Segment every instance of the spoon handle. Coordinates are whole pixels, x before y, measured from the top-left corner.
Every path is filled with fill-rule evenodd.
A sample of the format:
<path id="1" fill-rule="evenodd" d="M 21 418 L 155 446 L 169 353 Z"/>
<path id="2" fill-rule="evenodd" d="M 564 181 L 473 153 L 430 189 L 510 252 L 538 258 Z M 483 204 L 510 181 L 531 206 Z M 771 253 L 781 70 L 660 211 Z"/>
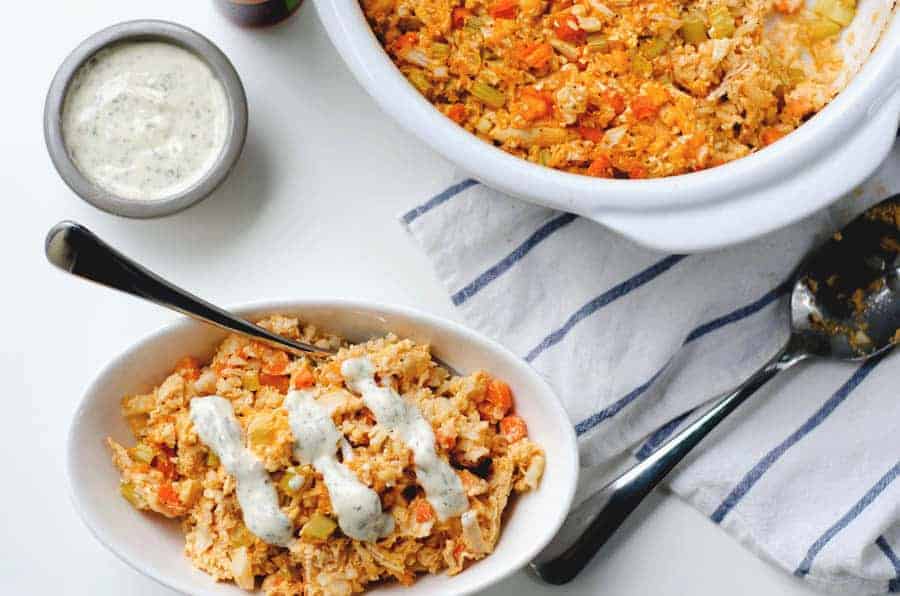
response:
<path id="1" fill-rule="evenodd" d="M 304 354 L 321 354 L 321 350 L 312 345 L 287 339 L 258 326 L 234 316 L 174 285 L 138 264 L 108 245 L 86 228 L 74 222 L 64 221 L 53 227 L 48 234 L 45 244 L 45 252 L 49 261 L 60 269 L 72 274 L 150 301 L 196 319 L 242 335 L 248 336 L 297 355 Z"/>
<path id="2" fill-rule="evenodd" d="M 721 398 L 705 413 L 639 463 L 610 483 L 572 512 L 554 541 L 529 567 L 543 581 L 556 585 L 564 584 L 575 578 L 645 498 L 692 449 L 723 420 L 758 389 L 778 373 L 807 357 L 784 350 L 735 390 Z M 559 551 L 585 524 L 589 524 L 565 550 Z"/>

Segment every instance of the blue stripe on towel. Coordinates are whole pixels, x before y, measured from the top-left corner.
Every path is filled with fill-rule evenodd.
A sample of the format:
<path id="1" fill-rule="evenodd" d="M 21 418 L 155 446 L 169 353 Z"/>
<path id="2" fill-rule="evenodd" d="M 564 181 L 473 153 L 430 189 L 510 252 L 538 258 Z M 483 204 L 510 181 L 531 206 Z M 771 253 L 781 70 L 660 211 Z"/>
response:
<path id="1" fill-rule="evenodd" d="M 809 549 L 804 559 L 793 574 L 800 577 L 806 576 L 810 571 L 813 561 L 820 551 L 841 531 L 845 528 L 876 500 L 881 493 L 900 475 L 900 462 L 898 462 L 867 491 L 860 500 L 855 503 L 851 509 L 817 539 Z"/>
<path id="2" fill-rule="evenodd" d="M 685 258 L 685 255 L 670 255 L 603 293 L 597 296 L 581 307 L 569 317 L 565 324 L 548 335 L 524 357 L 526 361 L 531 362 L 547 349 L 562 340 L 575 325 L 600 309 L 654 279 Z"/>
<path id="3" fill-rule="evenodd" d="M 721 523 L 728 514 L 752 488 L 755 484 L 782 455 L 816 428 L 841 404 L 878 364 L 884 356 L 876 356 L 861 365 L 849 379 L 806 421 L 780 444 L 766 454 L 742 479 L 716 509 L 711 516 L 711 520 L 716 523 Z"/>
<path id="4" fill-rule="evenodd" d="M 792 287 L 793 283 L 793 279 L 789 279 L 760 298 L 756 301 L 697 327 L 687 337 L 685 344 L 689 343 L 711 332 L 727 325 L 741 320 L 757 312 L 778 299 L 789 291 Z"/>
<path id="5" fill-rule="evenodd" d="M 626 406 L 636 399 L 646 391 L 664 371 L 666 367 L 664 366 L 649 380 L 606 408 L 596 413 L 576 424 L 575 429 L 577 435 L 581 435 L 599 424 L 603 421 L 614 416 Z"/>
<path id="6" fill-rule="evenodd" d="M 843 402 L 881 361 L 884 356 L 875 356 L 860 366 L 846 382 L 831 397 L 823 406 L 778 446 L 767 453 L 741 480 L 716 509 L 710 517 L 717 524 L 722 522 L 726 515 L 740 502 L 753 486 L 785 452 L 814 430 L 818 426 Z"/>
<path id="7" fill-rule="evenodd" d="M 895 578 L 889 581 L 888 588 L 888 592 L 893 593 L 900 592 L 900 560 L 884 536 L 879 536 L 875 543 L 878 547 L 893 566 L 896 576 Z"/>
<path id="8" fill-rule="evenodd" d="M 673 434 L 678 427 L 696 410 L 692 409 L 671 420 L 659 428 L 647 439 L 636 453 L 635 456 L 639 461 L 643 461 L 648 457 Z"/>
<path id="9" fill-rule="evenodd" d="M 474 185 L 478 184 L 477 180 L 470 179 L 466 179 L 446 189 L 433 197 L 423 204 L 418 206 L 404 214 L 402 219 L 405 224 L 409 224 L 427 212 L 440 205 Z"/>
<path id="10" fill-rule="evenodd" d="M 544 224 L 512 252 L 479 276 L 472 282 L 452 296 L 452 301 L 455 306 L 459 306 L 487 285 L 510 269 L 514 264 L 520 260 L 536 246 L 559 229 L 564 227 L 576 219 L 576 215 L 568 213 L 563 213 Z"/>
<path id="11" fill-rule="evenodd" d="M 791 286 L 790 281 L 786 281 L 757 300 L 747 305 L 699 326 L 689 333 L 683 345 L 693 342 L 712 332 L 751 316 L 776 300 L 785 293 Z M 576 432 L 581 435 L 601 422 L 613 416 L 648 390 L 666 367 L 662 368 L 651 379 L 603 410 L 576 424 Z M 645 453 L 648 455 L 672 433 L 686 416 L 685 414 L 681 419 L 677 418 L 658 430 L 657 433 L 667 430 L 658 437 L 655 433 L 651 440 L 655 438 L 656 442 L 650 447 L 651 451 Z M 636 456 L 642 459 L 640 454 L 644 449 L 643 446 Z"/>

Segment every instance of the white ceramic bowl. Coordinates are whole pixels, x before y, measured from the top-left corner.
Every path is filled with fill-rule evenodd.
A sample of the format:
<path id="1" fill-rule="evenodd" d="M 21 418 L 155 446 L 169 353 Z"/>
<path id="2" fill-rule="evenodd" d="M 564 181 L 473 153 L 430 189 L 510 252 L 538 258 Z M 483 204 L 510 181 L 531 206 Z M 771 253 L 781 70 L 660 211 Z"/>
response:
<path id="1" fill-rule="evenodd" d="M 472 176 L 494 188 L 535 203 L 585 216 L 601 223 L 646 246 L 664 251 L 685 252 L 708 250 L 750 239 L 798 220 L 836 200 L 870 175 L 886 156 L 895 137 L 900 116 L 900 19 L 893 0 L 860 0 L 857 17 L 843 38 L 848 50 L 848 75 L 863 66 L 846 89 L 826 108 L 786 138 L 760 152 L 716 168 L 680 176 L 649 180 L 603 180 L 552 170 L 518 159 L 476 138 L 440 114 L 402 76 L 379 45 L 356 0 L 314 0 L 329 37 L 360 83 L 390 116 Z"/>
<path id="2" fill-rule="evenodd" d="M 505 348 L 459 325 L 409 309 L 340 300 L 301 300 L 253 304 L 233 311 L 254 318 L 273 313 L 293 314 L 356 342 L 391 331 L 401 336 L 432 344 L 435 355 L 462 373 L 482 368 L 509 382 L 516 397 L 516 411 L 527 421 L 530 436 L 546 450 L 547 468 L 539 490 L 516 499 L 495 552 L 456 577 L 432 576 L 418 580 L 412 588 L 386 586 L 375 591 L 379 594 L 467 594 L 481 590 L 524 566 L 550 541 L 566 516 L 574 494 L 578 468 L 578 456 L 573 427 L 551 389 L 533 369 Z M 104 440 L 108 435 L 128 445 L 134 441 L 120 413 L 121 396 L 148 390 L 163 380 L 181 355 L 210 356 L 225 332 L 185 319 L 141 340 L 105 367 L 88 389 L 73 419 L 68 440 L 67 471 L 74 506 L 97 539 L 132 567 L 166 585 L 187 593 L 220 596 L 246 594 L 232 584 L 218 583 L 192 567 L 183 554 L 183 540 L 178 524 L 155 515 L 136 512 L 118 493 L 119 480 Z"/>

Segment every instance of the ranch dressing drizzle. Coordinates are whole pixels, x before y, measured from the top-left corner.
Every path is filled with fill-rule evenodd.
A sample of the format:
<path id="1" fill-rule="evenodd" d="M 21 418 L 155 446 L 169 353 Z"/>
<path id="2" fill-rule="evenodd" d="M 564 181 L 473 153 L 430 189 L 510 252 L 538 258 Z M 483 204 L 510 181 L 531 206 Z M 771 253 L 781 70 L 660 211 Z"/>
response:
<path id="1" fill-rule="evenodd" d="M 339 525 L 344 534 L 356 540 L 373 542 L 391 533 L 394 527 L 393 517 L 382 512 L 380 499 L 377 493 L 358 480 L 353 472 L 337 460 L 336 453 L 342 436 L 332 420 L 330 411 L 315 400 L 311 391 L 291 391 L 284 400 L 284 406 L 288 413 L 290 426 L 295 439 L 294 456 L 300 462 L 311 465 L 322 474 Z"/>
<path id="2" fill-rule="evenodd" d="M 231 402 L 219 396 L 193 398 L 190 403 L 190 417 L 202 442 L 216 454 L 227 472 L 235 478 L 237 487 L 237 497 L 246 527 L 255 535 L 266 543 L 287 547 L 293 540 L 293 526 L 289 519 L 279 507 L 277 493 L 261 461 L 244 445 L 242 430 L 234 414 Z"/>
<path id="3" fill-rule="evenodd" d="M 380 387 L 374 379 L 375 367 L 367 357 L 346 360 L 342 365 L 341 371 L 349 388 L 360 394 L 365 404 L 373 413 L 378 423 L 392 431 L 413 451 L 418 482 L 422 486 L 440 521 L 467 511 L 468 501 L 460 479 L 448 463 L 439 457 L 435 450 L 435 438 L 431 426 L 415 405 L 407 402 L 391 388 Z"/>
<path id="4" fill-rule="evenodd" d="M 155 41 L 119 43 L 99 51 L 83 64 L 74 76 L 64 99 L 61 126 L 66 149 L 78 169 L 95 184 L 123 198 L 137 200 L 154 200 L 174 195 L 196 184 L 212 166 L 224 147 L 230 113 L 224 88 L 205 61 L 192 52 L 171 43 Z"/>

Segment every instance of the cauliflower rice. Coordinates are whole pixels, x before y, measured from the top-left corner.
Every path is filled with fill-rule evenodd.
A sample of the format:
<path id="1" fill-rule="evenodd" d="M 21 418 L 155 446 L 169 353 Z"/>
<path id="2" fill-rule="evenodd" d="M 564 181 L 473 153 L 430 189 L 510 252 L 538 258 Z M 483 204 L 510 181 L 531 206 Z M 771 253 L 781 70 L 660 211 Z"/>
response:
<path id="1" fill-rule="evenodd" d="M 802 0 L 360 0 L 361 6 L 379 40 L 405 76 L 438 109 L 468 131 L 518 157 L 556 169 L 599 177 L 639 178 L 669 176 L 709 168 L 747 155 L 784 137 L 825 106 L 837 92 L 842 59 L 836 43 L 840 33 L 855 17 L 856 0 L 816 0 L 809 10 Z"/>
<path id="2" fill-rule="evenodd" d="M 276 333 L 327 348 L 340 348 L 336 355 L 320 362 L 286 353 L 236 335 L 224 339 L 211 362 L 205 365 L 190 356 L 180 360 L 172 374 L 150 393 L 124 397 L 121 409 L 138 443 L 128 448 L 107 438 L 121 476 L 121 493 L 135 508 L 182 520 L 186 555 L 194 565 L 217 580 L 232 581 L 248 591 L 260 586 L 267 595 L 345 595 L 364 591 L 368 584 L 392 579 L 409 586 L 419 574 L 456 574 L 493 551 L 499 537 L 503 514 L 511 495 L 536 489 L 544 470 L 544 451 L 527 437 L 525 422 L 515 415 L 509 385 L 482 372 L 455 378 L 431 359 L 429 348 L 391 335 L 354 346 L 291 318 L 276 315 L 259 323 Z M 350 539 L 338 528 L 323 476 L 311 465 L 294 460 L 292 448 L 294 440 L 283 403 L 289 391 L 305 390 L 331 412 L 331 419 L 343 437 L 342 460 L 362 484 L 376 492 L 384 512 L 393 517 L 393 530 L 379 541 L 367 542 Z M 349 390 L 340 370 L 342 362 L 364 356 L 374 365 L 380 387 L 391 387 L 409 404 L 414 404 L 433 430 L 437 455 L 452 466 L 468 501 L 468 512 L 441 521 L 418 485 L 411 449 L 376 420 L 361 398 Z M 191 399 L 215 394 L 229 400 L 248 451 L 262 463 L 276 491 L 278 508 L 290 521 L 293 536 L 287 548 L 268 544 L 247 529 L 238 500 L 236 482 L 213 451 L 200 440 L 191 418 Z"/>

